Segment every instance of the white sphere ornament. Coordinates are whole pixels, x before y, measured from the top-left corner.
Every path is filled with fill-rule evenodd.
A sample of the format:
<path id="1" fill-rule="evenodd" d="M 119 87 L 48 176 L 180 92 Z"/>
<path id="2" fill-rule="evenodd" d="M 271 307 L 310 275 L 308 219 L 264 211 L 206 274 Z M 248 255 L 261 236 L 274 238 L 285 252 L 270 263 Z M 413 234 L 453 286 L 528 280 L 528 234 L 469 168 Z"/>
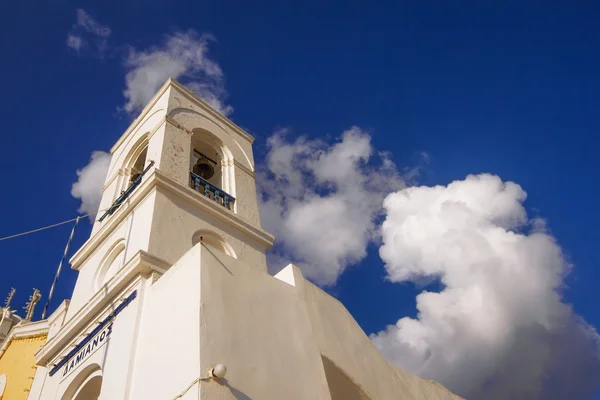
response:
<path id="1" fill-rule="evenodd" d="M 223 364 L 217 364 L 211 371 L 211 375 L 214 377 L 218 378 L 222 378 L 226 375 L 227 371 L 227 367 Z"/>

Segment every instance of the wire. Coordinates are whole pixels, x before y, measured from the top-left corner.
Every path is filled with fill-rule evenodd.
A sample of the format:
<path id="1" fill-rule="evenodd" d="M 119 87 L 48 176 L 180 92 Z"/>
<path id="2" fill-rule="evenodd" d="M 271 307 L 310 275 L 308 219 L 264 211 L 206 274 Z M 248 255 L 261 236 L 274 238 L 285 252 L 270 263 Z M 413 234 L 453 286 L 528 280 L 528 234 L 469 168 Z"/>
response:
<path id="1" fill-rule="evenodd" d="M 67 220 L 54 224 L 35 229 L 28 231 L 12 235 L 0 238 L 0 241 L 2 241 L 30 234 L 45 230 L 60 226 L 89 216 L 97 214 L 108 209 L 103 210 L 99 210 L 96 212 L 78 216 L 78 217 Z"/>

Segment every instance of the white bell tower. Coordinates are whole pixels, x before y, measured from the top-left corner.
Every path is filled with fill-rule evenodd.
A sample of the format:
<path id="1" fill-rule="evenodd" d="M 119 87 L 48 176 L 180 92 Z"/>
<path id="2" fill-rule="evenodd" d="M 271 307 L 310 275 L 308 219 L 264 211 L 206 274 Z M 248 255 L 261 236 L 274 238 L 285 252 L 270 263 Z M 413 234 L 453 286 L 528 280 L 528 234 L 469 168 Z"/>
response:
<path id="1" fill-rule="evenodd" d="M 38 365 L 44 366 L 48 377 L 35 378 L 45 382 L 40 388 L 32 387 L 31 399 L 135 398 L 132 382 L 134 371 L 144 371 L 145 363 L 134 365 L 142 355 L 135 353 L 139 343 L 145 349 L 154 347 L 163 339 L 152 335 L 178 313 L 167 312 L 170 302 L 182 301 L 195 308 L 186 310 L 191 327 L 183 328 L 195 336 L 200 334 L 193 318 L 199 318 L 200 274 L 199 254 L 206 250 L 229 263 L 242 259 L 246 269 L 267 275 L 265 251 L 273 245 L 274 237 L 261 228 L 259 216 L 252 148 L 253 138 L 176 81 L 169 78 L 111 149 L 112 158 L 104 185 L 100 208 L 90 237 L 71 259 L 72 268 L 79 272 L 72 298 L 61 305 L 51 318 L 55 323 L 50 329 L 47 343 L 36 356 Z M 178 355 L 171 359 L 187 373 L 199 374 L 195 368 L 186 368 Z M 159 281 L 162 276 L 173 269 L 178 262 L 185 264 L 178 273 Z M 196 342 L 190 338 L 183 343 Z"/>
<path id="2" fill-rule="evenodd" d="M 100 209 L 90 238 L 72 258 L 72 267 L 80 272 L 68 312 L 71 316 L 92 296 L 111 280 L 115 273 L 140 250 L 169 264 L 174 263 L 201 238 L 206 245 L 213 246 L 235 258 L 243 254 L 244 260 L 251 268 L 266 271 L 265 251 L 273 244 L 273 236 L 261 229 L 258 208 L 252 147 L 253 137 L 217 112 L 176 81 L 169 79 L 111 149 L 112 159 L 104 186 Z"/>

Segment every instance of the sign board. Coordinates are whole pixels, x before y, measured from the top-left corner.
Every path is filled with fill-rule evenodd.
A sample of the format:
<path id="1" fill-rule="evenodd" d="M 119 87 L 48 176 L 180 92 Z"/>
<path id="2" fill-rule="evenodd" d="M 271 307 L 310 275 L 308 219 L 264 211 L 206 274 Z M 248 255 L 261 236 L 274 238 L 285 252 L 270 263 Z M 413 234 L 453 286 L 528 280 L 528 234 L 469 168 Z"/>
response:
<path id="1" fill-rule="evenodd" d="M 95 329 L 80 342 L 63 358 L 53 367 L 49 373 L 50 377 L 60 370 L 63 369 L 63 377 L 74 369 L 96 349 L 106 342 L 112 331 L 112 326 L 114 318 L 130 303 L 137 297 L 137 291 L 134 291 L 118 305 L 114 311 L 98 324 Z"/>
<path id="2" fill-rule="evenodd" d="M 95 350 L 102 346 L 109 338 L 112 332 L 113 324 L 111 322 L 98 333 L 94 338 L 89 341 L 86 346 L 82 347 L 76 355 L 71 358 L 69 362 L 65 364 L 65 366 L 63 370 L 62 377 L 65 377 L 68 373 L 74 369 L 91 354 L 95 352 Z"/>

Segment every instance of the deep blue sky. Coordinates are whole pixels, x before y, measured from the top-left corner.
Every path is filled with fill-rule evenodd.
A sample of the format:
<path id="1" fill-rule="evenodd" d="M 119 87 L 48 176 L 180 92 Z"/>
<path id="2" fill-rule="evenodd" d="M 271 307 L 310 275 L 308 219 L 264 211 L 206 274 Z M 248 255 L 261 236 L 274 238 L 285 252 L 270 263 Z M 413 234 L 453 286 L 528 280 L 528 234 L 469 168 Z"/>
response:
<path id="1" fill-rule="evenodd" d="M 598 205 L 600 110 L 600 3 L 588 1 L 560 2 L 435 2 L 344 3 L 300 2 L 293 5 L 276 2 L 197 2 L 132 0 L 93 2 L 46 1 L 5 3 L 0 21 L 1 74 L 4 94 L 0 98 L 3 195 L 0 199 L 0 237 L 73 217 L 79 204 L 69 193 L 77 170 L 87 163 L 92 149 L 108 150 L 130 122 L 115 110 L 122 105 L 124 42 L 142 48 L 159 42 L 164 34 L 180 28 L 213 33 L 219 41 L 211 46 L 211 54 L 224 70 L 234 121 L 257 137 L 255 149 L 258 160 L 265 152 L 265 138 L 279 127 L 291 127 L 295 133 L 314 137 L 335 136 L 354 124 L 371 132 L 376 149 L 390 151 L 399 167 L 414 165 L 418 152 L 427 151 L 432 157 L 419 182 L 426 185 L 444 184 L 472 173 L 489 172 L 519 183 L 529 194 L 526 206 L 531 214 L 547 218 L 551 230 L 575 266 L 565 289 L 566 300 L 590 323 L 600 328 L 598 284 L 600 280 L 597 228 L 600 224 Z M 414 315 L 414 289 L 409 285 L 383 283 L 384 269 L 375 250 L 368 258 L 345 273 L 333 293 L 342 300 L 368 334 L 406 315 Z M 22 306 L 32 287 L 41 289 L 45 298 L 71 226 L 64 227 L 0 243 L 1 266 L 0 297 L 13 285 L 18 291 L 14 306 Z M 74 22 L 76 8 L 82 8 L 113 30 L 109 43 L 116 47 L 103 59 L 76 55 L 65 46 L 66 35 Z M 57 291 L 54 306 L 71 293 L 76 275 L 67 268 Z M 91 226 L 85 221 L 75 240 L 76 248 L 86 239 Z M 392 302 L 394 308 L 379 307 Z"/>

